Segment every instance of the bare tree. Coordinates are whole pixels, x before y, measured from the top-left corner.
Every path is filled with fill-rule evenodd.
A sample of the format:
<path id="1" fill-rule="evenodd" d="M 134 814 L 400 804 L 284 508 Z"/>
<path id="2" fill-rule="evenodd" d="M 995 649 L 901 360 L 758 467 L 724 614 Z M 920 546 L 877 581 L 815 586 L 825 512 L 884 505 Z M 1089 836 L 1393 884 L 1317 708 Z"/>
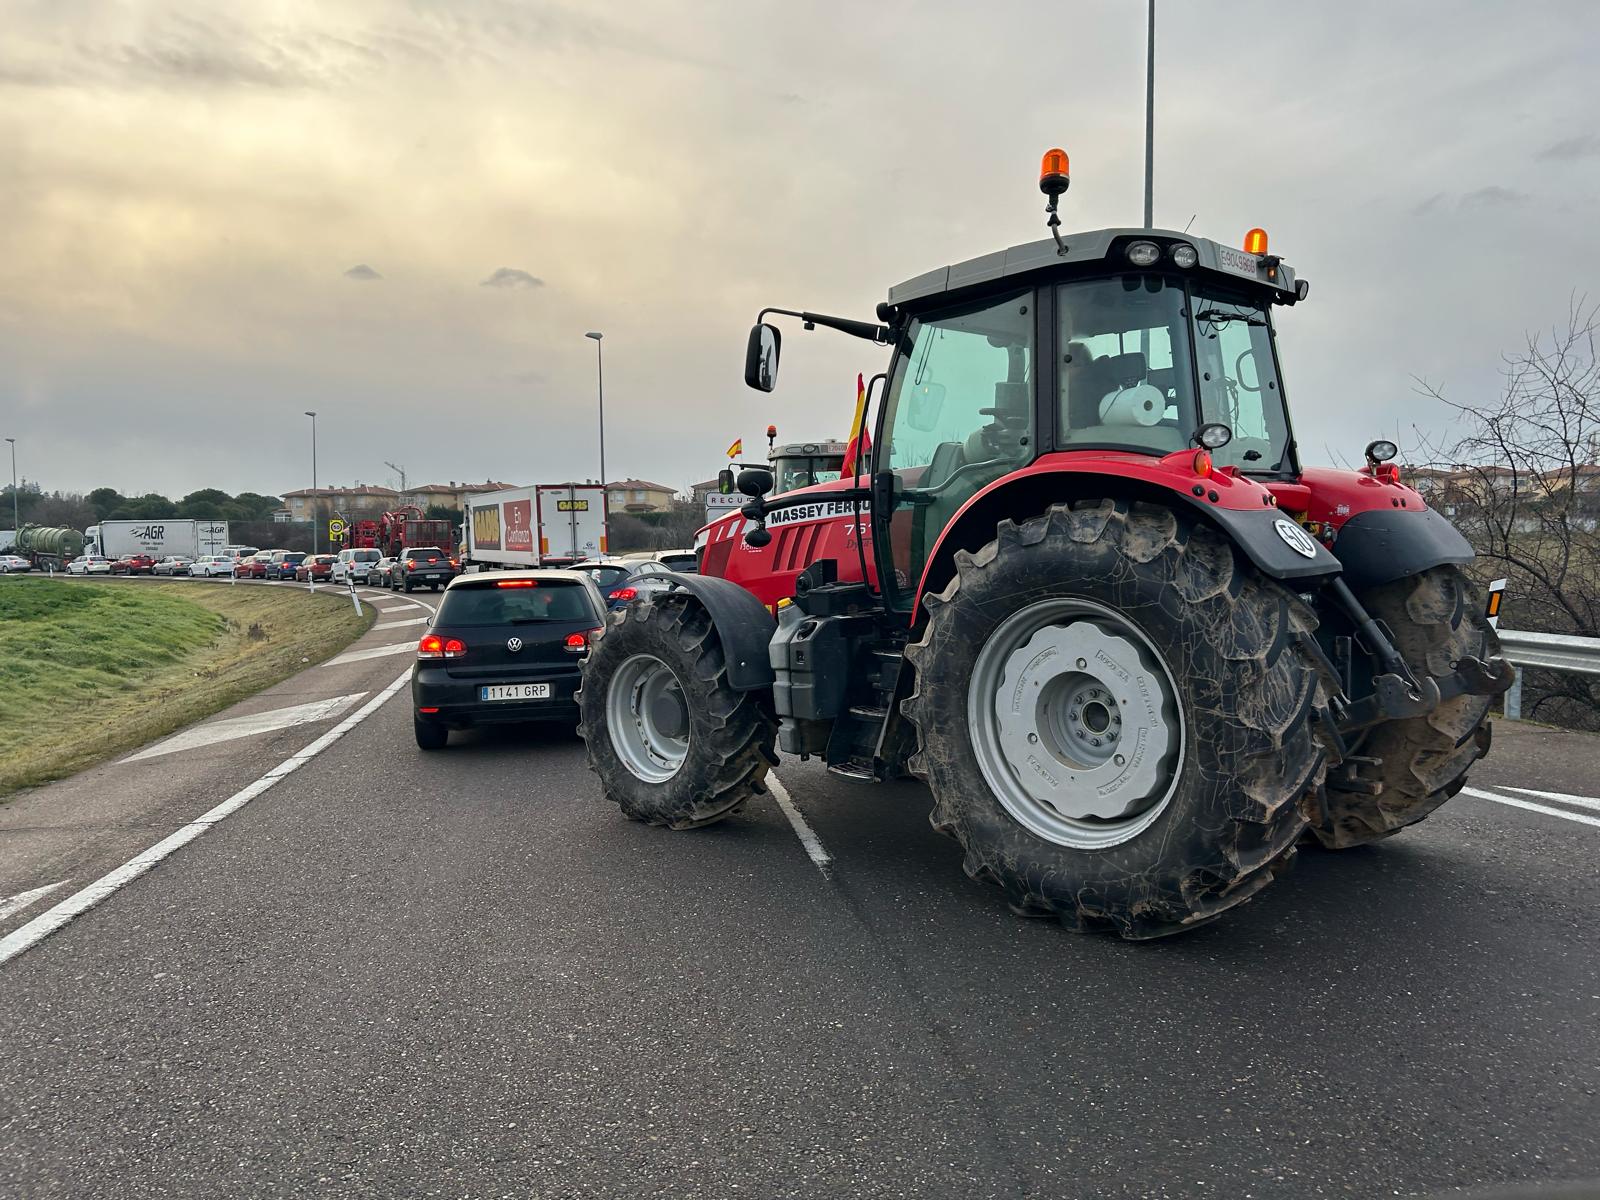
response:
<path id="1" fill-rule="evenodd" d="M 1520 351 L 1505 356 L 1504 385 L 1498 397 L 1482 401 L 1455 401 L 1424 382 L 1421 390 L 1457 412 L 1464 435 L 1442 455 L 1434 449 L 1435 467 L 1414 472 L 1433 506 L 1445 512 L 1475 545 L 1480 577 L 1507 577 L 1507 626 L 1536 631 L 1600 636 L 1600 363 L 1596 356 L 1600 308 L 1575 300 L 1565 326 L 1542 335 L 1529 335 Z M 1595 689 L 1585 677 L 1540 672 L 1531 709 L 1546 717 L 1593 726 L 1600 710 Z"/>

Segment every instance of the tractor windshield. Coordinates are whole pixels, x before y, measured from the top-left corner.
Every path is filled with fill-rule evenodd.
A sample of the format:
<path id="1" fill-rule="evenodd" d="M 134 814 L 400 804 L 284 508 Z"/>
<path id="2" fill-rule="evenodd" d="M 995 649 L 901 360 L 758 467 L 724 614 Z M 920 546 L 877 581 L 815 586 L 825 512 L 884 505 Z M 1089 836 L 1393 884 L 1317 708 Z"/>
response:
<path id="1" fill-rule="evenodd" d="M 1240 467 L 1243 471 L 1278 472 L 1288 467 L 1289 435 L 1285 404 L 1278 376 L 1268 316 L 1262 304 L 1242 298 L 1196 292 L 1193 297 L 1195 349 L 1203 422 L 1220 422 L 1232 429 L 1233 441 L 1211 454 L 1218 465 Z"/>
<path id="2" fill-rule="evenodd" d="M 1185 448 L 1201 423 L 1222 422 L 1233 431 L 1233 442 L 1212 454 L 1219 465 L 1236 465 L 1245 471 L 1275 472 L 1284 469 L 1288 448 L 1288 427 L 1267 314 L 1262 304 L 1228 293 L 1148 274 L 1067 283 L 1058 287 L 1059 336 L 1062 350 L 1059 377 L 1059 444 L 1135 449 L 1164 454 Z"/>

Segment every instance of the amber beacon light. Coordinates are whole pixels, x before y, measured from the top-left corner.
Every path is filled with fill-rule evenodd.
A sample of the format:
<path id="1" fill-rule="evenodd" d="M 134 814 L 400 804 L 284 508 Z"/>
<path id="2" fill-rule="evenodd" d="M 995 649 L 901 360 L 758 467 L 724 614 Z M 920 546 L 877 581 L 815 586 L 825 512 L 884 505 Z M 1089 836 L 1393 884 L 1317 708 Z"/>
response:
<path id="1" fill-rule="evenodd" d="M 1265 230 L 1258 227 L 1248 231 L 1244 238 L 1243 245 L 1244 251 L 1253 255 L 1264 256 L 1268 251 L 1268 236 Z"/>
<path id="2" fill-rule="evenodd" d="M 1070 182 L 1069 156 L 1062 148 L 1052 148 L 1042 156 L 1039 185 L 1043 193 L 1050 196 L 1058 196 L 1066 191 Z"/>

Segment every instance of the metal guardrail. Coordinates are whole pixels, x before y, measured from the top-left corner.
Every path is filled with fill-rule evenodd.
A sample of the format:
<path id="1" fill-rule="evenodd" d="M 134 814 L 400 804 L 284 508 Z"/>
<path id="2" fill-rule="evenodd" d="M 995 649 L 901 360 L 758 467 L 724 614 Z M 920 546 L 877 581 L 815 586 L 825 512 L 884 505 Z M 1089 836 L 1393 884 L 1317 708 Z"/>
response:
<path id="1" fill-rule="evenodd" d="M 1498 633 L 1503 656 L 1518 669 L 1515 681 L 1504 697 L 1504 717 L 1509 720 L 1521 719 L 1522 668 L 1533 667 L 1573 673 L 1600 675 L 1600 638 L 1529 632 L 1500 629 Z"/>

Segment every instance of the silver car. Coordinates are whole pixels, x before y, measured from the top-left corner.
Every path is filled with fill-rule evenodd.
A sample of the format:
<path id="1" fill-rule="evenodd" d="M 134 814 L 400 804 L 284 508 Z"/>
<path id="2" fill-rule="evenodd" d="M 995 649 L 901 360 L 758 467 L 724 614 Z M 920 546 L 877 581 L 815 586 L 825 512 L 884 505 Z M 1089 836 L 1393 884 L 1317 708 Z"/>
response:
<path id="1" fill-rule="evenodd" d="M 185 556 L 167 556 L 153 564 L 151 571 L 153 575 L 164 575 L 169 576 L 188 575 L 193 560 Z"/>

